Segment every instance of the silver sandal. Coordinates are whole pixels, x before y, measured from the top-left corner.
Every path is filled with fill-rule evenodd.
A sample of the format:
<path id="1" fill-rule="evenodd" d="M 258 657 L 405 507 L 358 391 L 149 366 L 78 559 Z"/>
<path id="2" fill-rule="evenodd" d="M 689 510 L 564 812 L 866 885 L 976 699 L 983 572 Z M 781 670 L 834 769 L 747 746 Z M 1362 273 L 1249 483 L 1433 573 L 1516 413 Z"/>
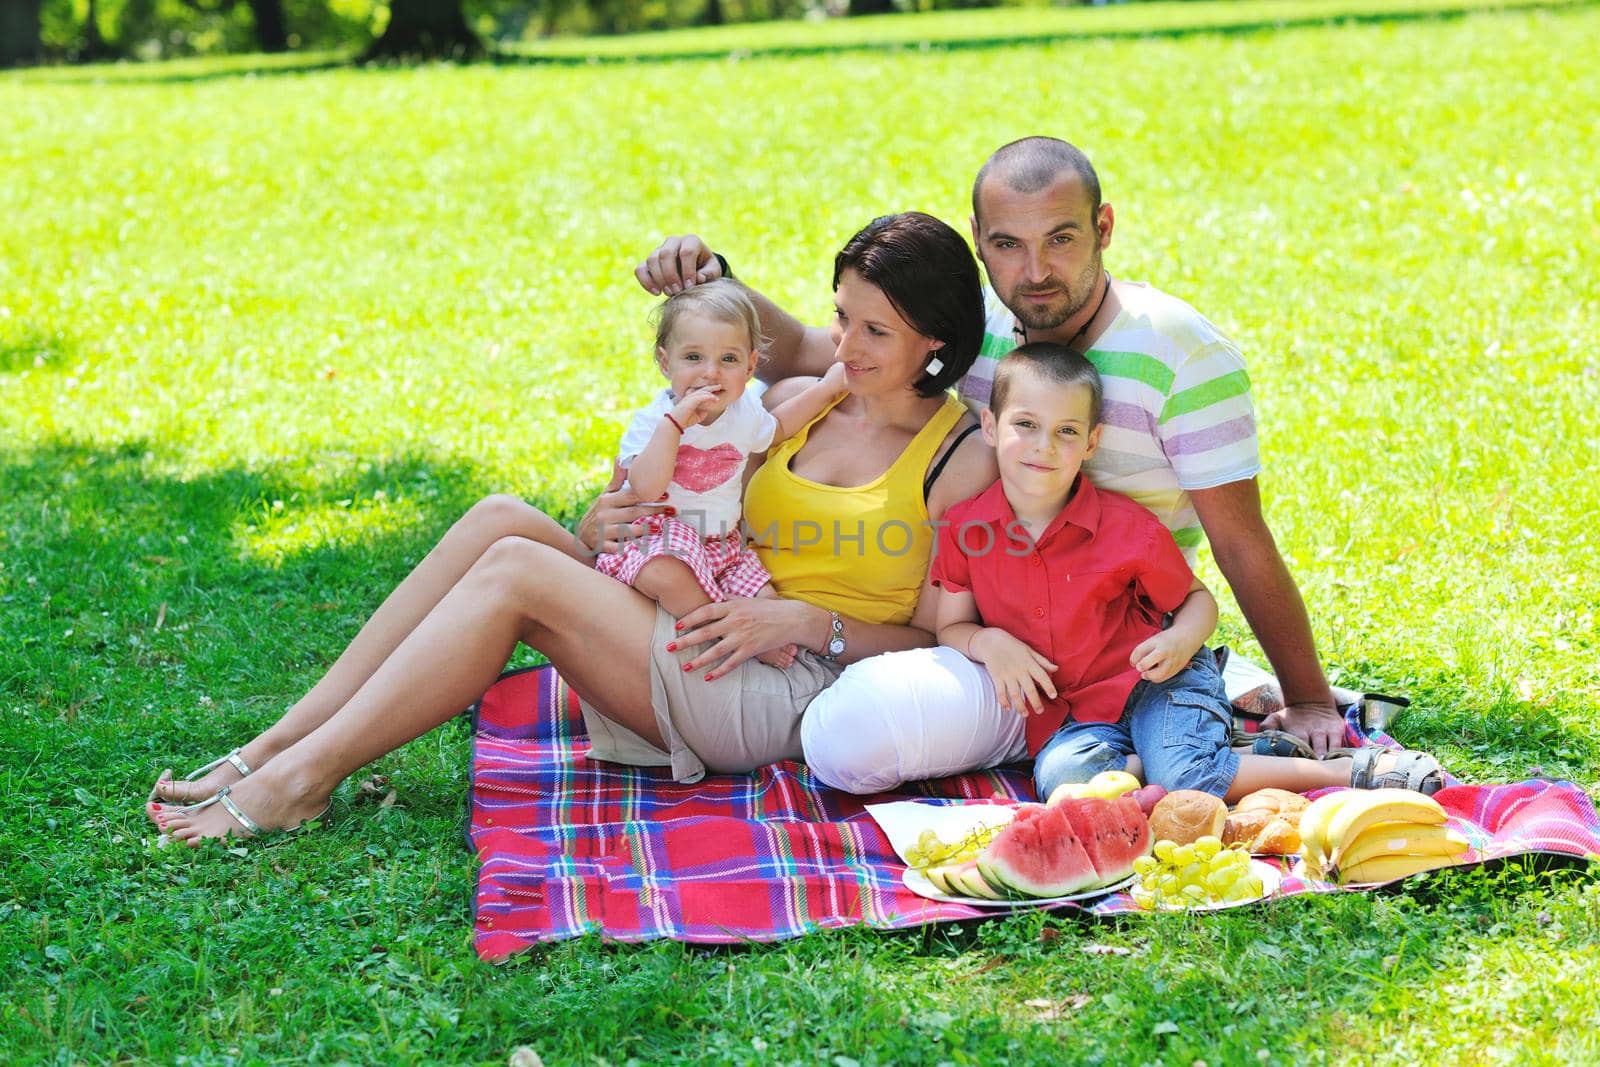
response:
<path id="1" fill-rule="evenodd" d="M 291 834 L 308 828 L 322 820 L 331 807 L 331 802 L 315 815 L 294 826 L 276 830 L 265 829 L 239 807 L 231 798 L 231 786 L 224 786 L 216 794 L 201 802 L 178 810 L 179 814 L 190 815 L 195 814 L 213 805 L 220 803 L 237 824 L 254 840 L 260 840 L 274 835 Z"/>
<path id="2" fill-rule="evenodd" d="M 1432 795 L 1444 786 L 1443 770 L 1437 759 L 1426 753 L 1414 750 L 1391 749 L 1376 745 L 1355 749 L 1341 749 L 1329 753 L 1329 757 L 1349 754 L 1352 759 L 1351 787 L 1361 789 L 1400 788 Z M 1378 760 L 1384 753 L 1393 753 L 1394 763 L 1387 771 L 1380 772 L 1376 770 Z"/>
<path id="3" fill-rule="evenodd" d="M 179 782 L 192 782 L 201 778 L 226 762 L 239 772 L 241 779 L 250 775 L 252 770 L 242 757 L 240 748 L 236 748 L 199 768 L 181 779 L 160 779 L 153 785 L 147 798 L 147 805 L 157 801 L 159 787 L 164 781 Z"/>

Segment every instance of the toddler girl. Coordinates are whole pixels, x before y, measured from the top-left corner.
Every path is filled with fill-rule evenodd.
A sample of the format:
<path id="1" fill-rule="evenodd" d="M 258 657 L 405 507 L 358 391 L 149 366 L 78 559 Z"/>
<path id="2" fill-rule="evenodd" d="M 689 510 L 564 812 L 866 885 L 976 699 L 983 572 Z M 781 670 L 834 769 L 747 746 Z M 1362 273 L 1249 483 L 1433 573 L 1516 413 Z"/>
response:
<path id="1" fill-rule="evenodd" d="M 844 366 L 836 362 L 825 376 L 769 413 L 746 388 L 756 369 L 761 341 L 757 311 L 742 285 L 731 279 L 718 279 L 686 289 L 666 300 L 658 311 L 655 359 L 669 385 L 653 402 L 634 417 L 621 442 L 618 463 L 641 500 L 663 503 L 663 513 L 636 522 L 637 533 L 616 552 L 598 555 L 595 569 L 631 585 L 678 618 L 704 604 L 734 597 L 774 596 L 768 572 L 745 542 L 739 523 L 746 461 L 815 420 L 844 390 Z M 792 661 L 793 647 L 759 657 L 783 667 Z"/>

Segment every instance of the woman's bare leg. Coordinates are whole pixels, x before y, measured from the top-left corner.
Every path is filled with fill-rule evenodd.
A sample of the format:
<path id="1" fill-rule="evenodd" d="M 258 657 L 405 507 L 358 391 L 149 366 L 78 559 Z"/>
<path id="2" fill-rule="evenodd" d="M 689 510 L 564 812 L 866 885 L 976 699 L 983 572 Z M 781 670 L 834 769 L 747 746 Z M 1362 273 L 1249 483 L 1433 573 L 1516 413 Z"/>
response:
<path id="1" fill-rule="evenodd" d="M 556 548 L 575 559 L 581 559 L 569 531 L 537 509 L 516 498 L 498 494 L 481 500 L 450 528 L 433 549 L 388 596 L 322 678 L 273 725 L 242 747 L 241 756 L 253 771 L 320 726 L 350 699 L 494 542 L 506 537 L 522 537 Z M 227 763 L 195 782 L 172 781 L 170 768 L 156 784 L 159 799 L 187 804 L 215 793 L 217 789 L 238 779 L 240 774 Z"/>
<path id="2" fill-rule="evenodd" d="M 656 607 L 638 593 L 550 547 L 519 537 L 498 540 L 338 711 L 231 790 L 232 800 L 266 829 L 292 826 L 319 813 L 338 783 L 358 768 L 442 723 L 478 698 L 497 677 L 519 639 L 542 650 L 593 704 L 646 739 L 661 744 L 651 707 L 648 659 Z M 175 838 L 194 845 L 202 839 L 242 833 L 220 804 L 195 814 L 169 816 L 165 827 Z"/>

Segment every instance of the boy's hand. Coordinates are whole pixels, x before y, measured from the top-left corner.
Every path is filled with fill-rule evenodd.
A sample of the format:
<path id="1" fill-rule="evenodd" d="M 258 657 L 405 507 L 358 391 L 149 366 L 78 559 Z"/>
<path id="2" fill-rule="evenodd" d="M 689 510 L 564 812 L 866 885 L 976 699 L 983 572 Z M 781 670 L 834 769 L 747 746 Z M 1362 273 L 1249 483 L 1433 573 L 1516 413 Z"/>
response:
<path id="1" fill-rule="evenodd" d="M 1058 696 L 1050 675 L 1058 668 L 1045 657 L 1014 636 L 999 628 L 987 627 L 973 634 L 968 644 L 970 656 L 984 665 L 993 681 L 1002 706 L 1019 714 L 1043 712 L 1040 690 L 1051 700 Z"/>
<path id="2" fill-rule="evenodd" d="M 697 425 L 708 410 L 718 402 L 721 392 L 720 386 L 700 386 L 688 390 L 672 410 L 672 417 L 686 429 L 693 425 Z"/>
<path id="3" fill-rule="evenodd" d="M 1130 655 L 1130 663 L 1140 674 L 1143 679 L 1155 683 L 1165 682 L 1186 667 L 1199 649 L 1198 645 L 1191 645 L 1169 629 L 1155 635 L 1136 646 Z"/>

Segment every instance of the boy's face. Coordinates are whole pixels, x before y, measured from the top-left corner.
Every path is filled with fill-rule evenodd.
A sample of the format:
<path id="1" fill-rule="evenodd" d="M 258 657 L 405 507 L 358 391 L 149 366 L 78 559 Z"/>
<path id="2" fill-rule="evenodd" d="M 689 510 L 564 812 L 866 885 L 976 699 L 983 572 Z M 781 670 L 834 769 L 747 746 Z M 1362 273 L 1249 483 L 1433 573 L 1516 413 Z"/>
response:
<path id="1" fill-rule="evenodd" d="M 1100 426 L 1091 425 L 1091 392 L 1084 384 L 1059 385 L 1024 370 L 1013 379 L 1003 412 L 982 411 L 983 438 L 995 448 L 1000 474 L 1008 498 L 1015 504 L 1020 499 L 1041 503 L 1064 501 L 1084 461 L 1094 454 L 1100 435 Z"/>
<path id="2" fill-rule="evenodd" d="M 718 394 L 717 403 L 705 412 L 701 422 L 710 422 L 741 396 L 754 373 L 756 361 L 747 329 L 742 325 L 686 311 L 674 323 L 669 344 L 656 350 L 658 366 L 668 379 L 673 395 L 680 398 L 693 388 L 708 386 Z"/>

